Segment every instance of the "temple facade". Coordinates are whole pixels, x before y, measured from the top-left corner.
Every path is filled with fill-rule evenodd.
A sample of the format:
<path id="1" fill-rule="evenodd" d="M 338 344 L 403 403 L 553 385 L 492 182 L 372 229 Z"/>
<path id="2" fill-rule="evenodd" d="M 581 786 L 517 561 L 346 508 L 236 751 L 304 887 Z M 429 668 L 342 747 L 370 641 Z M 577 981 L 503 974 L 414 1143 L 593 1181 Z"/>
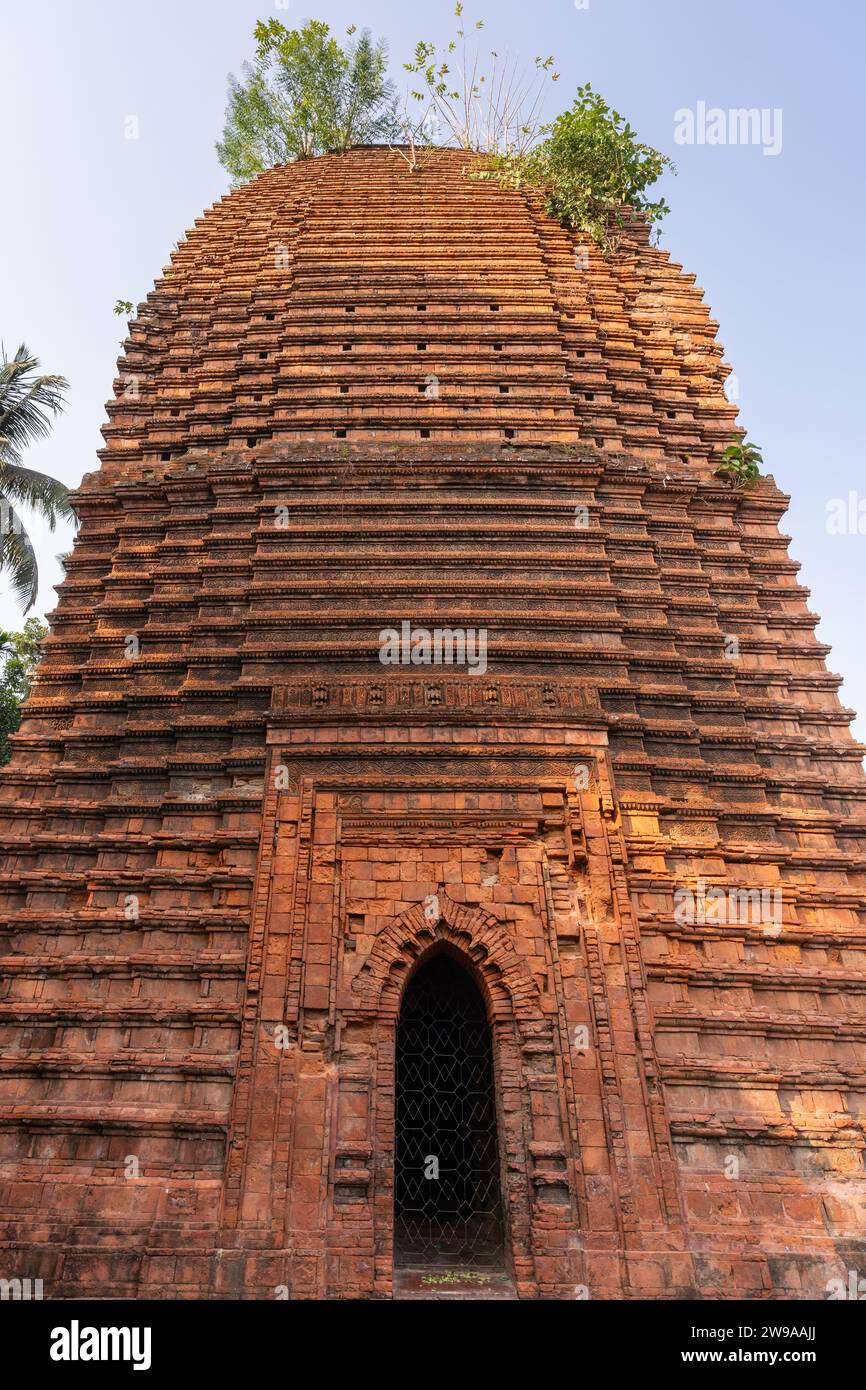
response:
<path id="1" fill-rule="evenodd" d="M 787 501 L 770 477 L 740 489 L 715 474 L 737 418 L 723 391 L 728 370 L 696 282 L 635 225 L 610 257 L 564 229 L 528 195 L 471 179 L 465 154 L 362 148 L 272 170 L 226 197 L 195 224 L 130 327 L 99 459 L 75 496 L 81 523 L 38 676 L 0 790 L 0 1277 L 42 1278 L 46 1297 L 308 1298 L 409 1296 L 449 1285 L 520 1298 L 821 1298 L 866 1270 L 866 924 L 863 759 L 779 526 Z"/>

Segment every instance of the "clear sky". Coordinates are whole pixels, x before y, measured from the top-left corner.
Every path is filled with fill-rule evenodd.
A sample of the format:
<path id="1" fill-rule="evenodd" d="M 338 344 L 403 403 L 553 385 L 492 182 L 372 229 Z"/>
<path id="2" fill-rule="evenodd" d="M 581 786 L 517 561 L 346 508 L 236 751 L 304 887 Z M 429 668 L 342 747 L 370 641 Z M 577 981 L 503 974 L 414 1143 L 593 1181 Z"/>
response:
<path id="1" fill-rule="evenodd" d="M 846 676 L 843 701 L 861 712 L 858 733 L 866 741 L 866 656 L 860 628 L 866 619 L 865 536 L 827 526 L 832 499 L 864 498 L 862 416 L 865 309 L 863 256 L 864 5 L 844 0 L 534 0 L 532 4 L 465 0 L 466 19 L 484 18 L 490 46 L 526 58 L 553 53 L 561 75 L 549 115 L 570 104 L 575 86 L 588 80 L 631 120 L 641 137 L 672 155 L 680 173 L 663 184 L 672 211 L 662 227 L 662 242 L 703 286 L 737 379 L 741 422 L 764 450 L 765 467 L 794 499 L 784 526 L 822 622 L 818 636 L 833 647 L 829 668 Z M 70 378 L 69 406 L 49 440 L 31 449 L 28 461 L 73 484 L 93 468 L 125 323 L 112 314 L 116 299 L 142 301 L 185 229 L 229 187 L 213 149 L 222 128 L 227 75 L 251 55 L 254 21 L 272 15 L 291 25 L 316 16 L 340 32 L 353 22 L 389 39 L 395 78 L 419 38 L 446 39 L 453 29 L 453 0 L 287 0 L 25 0 L 0 0 L 0 108 L 4 134 L 4 191 L 0 229 L 0 336 L 10 353 L 23 339 L 48 369 Z M 765 138 L 757 143 L 677 143 L 685 109 L 701 131 L 700 102 L 707 109 L 757 108 L 766 113 Z M 33 522 L 43 579 L 36 613 L 51 612 L 60 571 L 52 558 L 70 542 Z M 0 579 L 0 626 L 20 627 L 20 612 Z M 702 125 L 709 140 L 720 131 L 709 114 Z M 138 139 L 127 139 L 130 116 L 138 121 Z"/>

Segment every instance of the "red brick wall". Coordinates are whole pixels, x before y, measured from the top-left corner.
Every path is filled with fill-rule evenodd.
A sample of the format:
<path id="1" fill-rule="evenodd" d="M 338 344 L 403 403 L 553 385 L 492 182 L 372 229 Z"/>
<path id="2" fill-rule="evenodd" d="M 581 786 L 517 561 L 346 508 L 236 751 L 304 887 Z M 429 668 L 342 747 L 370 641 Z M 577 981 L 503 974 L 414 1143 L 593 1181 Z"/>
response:
<path id="1" fill-rule="evenodd" d="M 462 156 L 439 151 L 413 176 L 390 151 L 363 150 L 272 172 L 230 196 L 196 225 L 134 323 L 109 416 L 101 468 L 80 489 L 81 527 L 40 671 L 0 793 L 0 1276 L 44 1277 L 48 1294 L 387 1295 L 390 1291 L 394 1031 L 402 984 L 428 949 L 452 949 L 478 979 L 492 1023 L 509 1246 L 520 1293 L 576 1297 L 825 1294 L 829 1280 L 863 1268 L 864 784 L 861 762 L 779 524 L 786 503 L 771 480 L 737 493 L 712 476 L 734 418 L 713 325 L 693 283 L 639 232 L 616 259 L 576 257 L 574 240 L 523 197 L 465 178 Z M 401 622 L 485 629 L 488 671 L 381 666 L 379 630 Z M 682 893 L 771 893 L 771 918 L 683 919 Z"/>

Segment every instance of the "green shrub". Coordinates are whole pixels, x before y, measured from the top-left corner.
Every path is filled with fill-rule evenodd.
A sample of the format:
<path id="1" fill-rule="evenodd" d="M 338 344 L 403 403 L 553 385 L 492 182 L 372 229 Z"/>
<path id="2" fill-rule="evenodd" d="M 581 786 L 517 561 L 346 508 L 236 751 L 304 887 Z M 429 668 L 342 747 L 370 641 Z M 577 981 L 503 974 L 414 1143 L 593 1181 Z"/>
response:
<path id="1" fill-rule="evenodd" d="M 587 84 L 581 88 L 571 109 L 561 114 L 544 132 L 544 138 L 525 154 L 494 154 L 487 157 L 487 167 L 473 173 L 475 178 L 494 179 L 507 186 L 533 189 L 544 195 L 547 210 L 565 226 L 588 237 L 608 251 L 617 246 L 622 230 L 633 217 L 641 217 L 651 224 L 659 222 L 669 210 L 664 199 L 652 200 L 646 193 L 667 168 L 675 172 L 671 159 L 638 140 L 628 121 Z"/>
<path id="2" fill-rule="evenodd" d="M 759 479 L 763 462 L 761 449 L 754 444 L 745 442 L 745 437 L 733 436 L 731 443 L 725 449 L 722 462 L 716 470 L 716 476 L 727 478 L 732 486 L 747 486 Z"/>

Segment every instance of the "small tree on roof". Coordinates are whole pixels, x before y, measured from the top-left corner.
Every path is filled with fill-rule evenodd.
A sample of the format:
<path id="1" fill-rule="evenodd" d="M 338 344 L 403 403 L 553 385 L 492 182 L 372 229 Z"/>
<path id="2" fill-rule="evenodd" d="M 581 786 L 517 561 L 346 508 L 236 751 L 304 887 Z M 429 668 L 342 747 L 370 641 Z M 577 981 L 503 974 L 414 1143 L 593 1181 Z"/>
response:
<path id="1" fill-rule="evenodd" d="M 275 165 L 393 137 L 398 126 L 394 85 L 387 77 L 388 51 L 384 40 L 373 41 L 366 29 L 357 38 L 355 25 L 348 30 L 345 47 L 334 38 L 327 23 L 310 19 L 298 30 L 289 30 L 276 19 L 256 23 L 256 61 L 244 64 L 241 81 L 231 76 L 223 140 L 216 145 L 220 161 L 236 182 L 242 182 Z"/>

